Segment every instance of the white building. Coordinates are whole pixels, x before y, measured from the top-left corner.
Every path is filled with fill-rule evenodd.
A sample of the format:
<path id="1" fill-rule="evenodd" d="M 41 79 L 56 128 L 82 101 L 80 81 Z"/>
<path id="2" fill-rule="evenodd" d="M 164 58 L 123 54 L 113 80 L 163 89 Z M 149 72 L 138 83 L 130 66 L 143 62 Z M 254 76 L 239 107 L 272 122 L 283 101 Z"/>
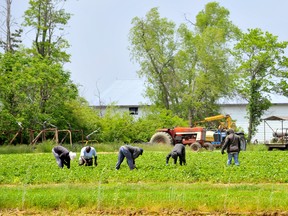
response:
<path id="1" fill-rule="evenodd" d="M 142 116 L 142 109 L 144 105 L 151 105 L 150 101 L 144 97 L 144 84 L 143 80 L 138 80 L 132 79 L 134 80 L 117 80 L 112 83 L 100 96 L 101 103 L 96 104 L 94 107 L 101 110 L 104 115 L 106 107 L 112 104 L 118 107 L 120 111 L 129 111 L 133 115 L 138 116 Z"/>
<path id="2" fill-rule="evenodd" d="M 227 100 L 222 102 L 220 106 L 221 113 L 226 114 L 230 114 L 233 120 L 235 120 L 237 127 L 243 128 L 245 133 L 247 133 L 248 126 L 248 122 L 246 108 L 247 102 L 240 100 L 231 101 Z M 272 106 L 266 111 L 262 117 L 264 119 L 270 116 L 288 116 L 288 98 L 284 96 L 274 95 L 271 98 Z M 257 139 L 259 143 L 260 142 L 264 142 L 264 130 L 265 128 L 265 140 L 270 140 L 273 136 L 273 130 L 281 129 L 282 125 L 281 126 L 281 121 L 267 121 L 268 125 L 266 124 L 264 128 L 264 121 L 257 127 L 257 134 L 253 137 L 252 141 Z M 288 122 L 284 122 L 283 128 L 288 128 Z"/>
<path id="3" fill-rule="evenodd" d="M 151 105 L 151 103 L 148 99 L 144 97 L 144 84 L 143 80 L 118 80 L 111 84 L 111 86 L 107 90 L 102 93 L 100 98 L 101 104 L 96 104 L 94 107 L 102 110 L 103 114 L 107 106 L 113 104 L 118 107 L 122 111 L 129 111 L 133 115 L 138 116 L 142 116 L 142 109 L 144 105 Z M 246 134 L 248 127 L 248 122 L 246 108 L 247 103 L 243 100 L 234 98 L 233 100 L 222 100 L 220 103 L 220 114 L 224 115 L 229 114 L 236 123 L 237 127 L 241 127 Z M 283 96 L 271 96 L 272 102 L 272 106 L 265 113 L 262 118 L 263 119 L 270 116 L 288 116 L 288 98 Z M 270 121 L 269 124 L 271 128 L 268 125 L 265 126 L 265 136 L 266 140 L 272 138 L 273 133 L 272 129 L 276 130 L 277 128 L 281 128 L 281 121 Z M 252 141 L 257 139 L 259 143 L 264 141 L 264 121 L 257 127 L 258 133 L 253 137 Z M 288 121 L 284 123 L 284 127 L 288 128 Z"/>

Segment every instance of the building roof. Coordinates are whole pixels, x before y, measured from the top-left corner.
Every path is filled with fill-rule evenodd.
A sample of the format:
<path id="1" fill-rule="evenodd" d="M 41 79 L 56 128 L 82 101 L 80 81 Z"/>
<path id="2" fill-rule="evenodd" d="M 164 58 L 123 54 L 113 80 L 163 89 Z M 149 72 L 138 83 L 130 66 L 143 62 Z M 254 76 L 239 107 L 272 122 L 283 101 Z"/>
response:
<path id="1" fill-rule="evenodd" d="M 262 120 L 272 120 L 270 121 L 275 120 L 280 120 L 287 121 L 288 120 L 288 116 L 268 116 L 270 117 L 266 117 L 266 118 Z"/>
<path id="2" fill-rule="evenodd" d="M 101 93 L 101 99 L 102 105 L 109 105 L 112 103 L 119 106 L 136 106 L 142 104 L 152 105 L 151 104 L 150 100 L 144 96 L 145 90 L 145 81 L 140 79 L 133 79 L 129 80 L 117 80 L 112 83 L 105 91 Z M 246 105 L 247 101 L 242 98 L 236 96 L 232 98 L 222 98 L 218 101 L 220 105 Z M 283 96 L 274 94 L 271 94 L 270 96 L 272 104 L 288 104 L 288 97 Z M 100 106 L 97 103 L 96 106 Z"/>
<path id="3" fill-rule="evenodd" d="M 102 105 L 108 105 L 112 103 L 115 103 L 115 105 L 122 106 L 130 106 L 142 104 L 146 104 L 150 105 L 151 104 L 150 100 L 144 97 L 145 90 L 144 81 L 142 80 L 134 79 L 132 80 L 117 80 L 112 83 L 101 95 L 101 99 Z"/>

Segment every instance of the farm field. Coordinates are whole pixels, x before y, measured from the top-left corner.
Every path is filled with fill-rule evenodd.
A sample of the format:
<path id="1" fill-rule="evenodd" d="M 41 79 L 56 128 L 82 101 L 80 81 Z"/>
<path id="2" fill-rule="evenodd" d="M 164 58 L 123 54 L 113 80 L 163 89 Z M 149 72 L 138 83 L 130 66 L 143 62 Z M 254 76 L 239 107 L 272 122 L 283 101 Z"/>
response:
<path id="1" fill-rule="evenodd" d="M 79 167 L 77 161 L 72 161 L 70 170 L 66 168 L 62 169 L 58 168 L 52 153 L 44 153 L 0 154 L 0 215 L 149 215 L 221 215 L 225 214 L 244 215 L 267 215 L 288 214 L 288 165 L 287 152 L 281 151 L 248 150 L 240 153 L 240 166 L 226 166 L 227 155 L 221 155 L 219 150 L 211 152 L 205 151 L 194 153 L 188 147 L 186 152 L 187 166 L 173 165 L 171 159 L 168 166 L 165 165 L 165 157 L 172 147 L 154 148 L 150 146 L 140 145 L 144 150 L 144 154 L 136 160 L 137 170 L 130 171 L 124 160 L 120 170 L 115 170 L 115 165 L 117 161 L 117 151 L 102 152 L 103 146 L 95 145 L 98 155 L 98 167 Z"/>

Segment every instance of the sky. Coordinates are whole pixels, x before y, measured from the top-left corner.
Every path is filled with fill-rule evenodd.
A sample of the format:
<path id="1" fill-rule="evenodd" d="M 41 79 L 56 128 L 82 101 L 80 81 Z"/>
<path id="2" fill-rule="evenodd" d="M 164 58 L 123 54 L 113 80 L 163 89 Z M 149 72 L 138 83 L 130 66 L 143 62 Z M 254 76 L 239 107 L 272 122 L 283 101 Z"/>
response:
<path id="1" fill-rule="evenodd" d="M 132 26 L 131 22 L 134 17 L 144 18 L 150 9 L 157 7 L 161 17 L 165 17 L 178 25 L 185 22 L 185 15 L 189 20 L 194 21 L 197 14 L 204 9 L 205 5 L 212 1 L 204 0 L 112 0 L 68 0 L 65 5 L 65 11 L 73 14 L 66 29 L 66 38 L 69 42 L 71 46 L 67 51 L 71 56 L 71 62 L 65 65 L 65 69 L 69 70 L 71 74 L 71 78 L 75 84 L 79 85 L 79 92 L 91 105 L 95 105 L 98 100 L 98 95 L 105 91 L 114 81 L 120 80 L 139 79 L 137 72 L 140 66 L 131 61 L 131 57 L 128 48 L 129 44 L 128 37 L 129 32 Z M 221 0 L 216 2 L 230 11 L 230 20 L 237 26 L 244 31 L 250 28 L 258 28 L 269 32 L 278 37 L 279 41 L 288 41 L 288 0 Z M 21 17 L 23 13 L 28 7 L 28 0 L 13 0 L 12 5 L 12 15 L 16 22 L 21 23 Z M 24 32 L 23 38 L 28 44 L 31 39 L 28 32 Z M 0 0 L 0 4 L 4 5 L 4 0 Z"/>

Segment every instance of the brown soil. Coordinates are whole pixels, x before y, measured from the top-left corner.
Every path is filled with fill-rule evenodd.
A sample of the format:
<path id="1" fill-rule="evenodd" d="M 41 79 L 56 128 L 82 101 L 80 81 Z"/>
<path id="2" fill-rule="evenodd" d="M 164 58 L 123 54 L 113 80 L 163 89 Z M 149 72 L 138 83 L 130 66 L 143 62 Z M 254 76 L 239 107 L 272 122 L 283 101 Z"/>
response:
<path id="1" fill-rule="evenodd" d="M 196 216 L 200 215 L 211 216 L 216 216 L 231 215 L 236 216 L 241 215 L 252 216 L 283 216 L 288 215 L 288 212 L 250 212 L 245 213 L 219 212 L 205 212 L 185 211 L 180 209 L 178 210 L 174 210 L 164 209 L 158 212 L 145 210 L 111 210 L 107 211 L 103 210 L 87 211 L 80 211 L 82 210 L 72 212 L 63 210 L 64 211 L 58 210 L 46 210 L 40 211 L 11 209 L 9 210 L 0 210 L 0 216 L 24 216 L 28 215 L 39 216 L 44 216 L 48 215 L 59 216 L 67 215 L 72 216 L 77 215 L 77 216 L 81 215 L 90 216 L 94 215 L 117 216 L 138 216 L 142 215 L 151 216 L 164 216 L 168 215 L 179 216 Z"/>

